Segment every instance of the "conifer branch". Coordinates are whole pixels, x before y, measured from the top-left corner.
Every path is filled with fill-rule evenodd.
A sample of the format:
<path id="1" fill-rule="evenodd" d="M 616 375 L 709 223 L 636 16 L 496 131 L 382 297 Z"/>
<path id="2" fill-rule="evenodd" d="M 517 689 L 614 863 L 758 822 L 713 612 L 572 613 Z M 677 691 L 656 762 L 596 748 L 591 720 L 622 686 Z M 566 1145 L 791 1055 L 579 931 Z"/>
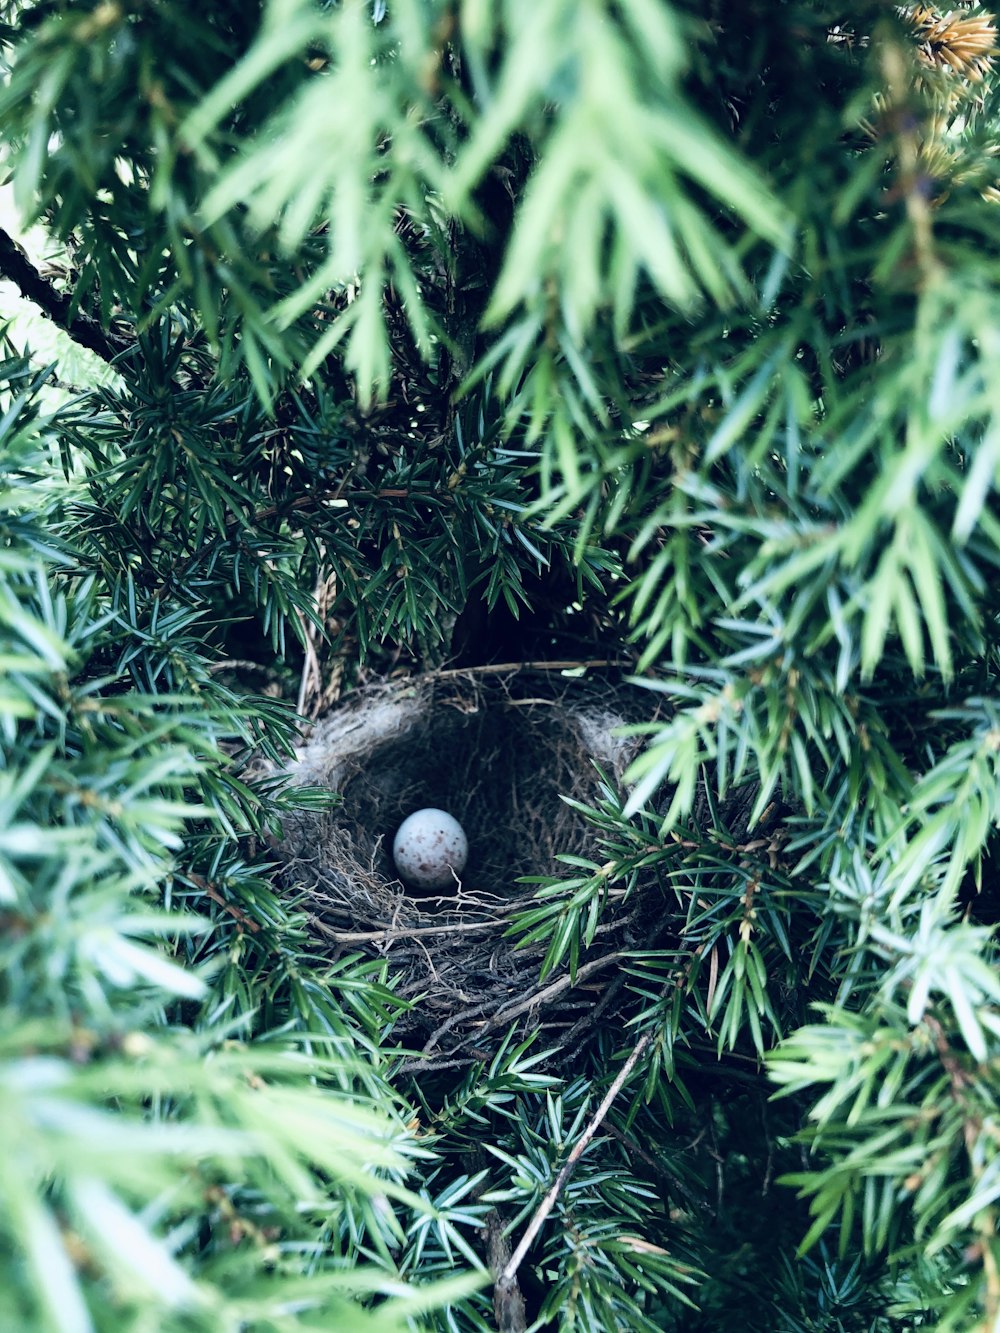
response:
<path id="1" fill-rule="evenodd" d="M 15 284 L 23 297 L 37 307 L 76 342 L 90 350 L 110 364 L 131 345 L 128 340 L 105 332 L 97 321 L 82 313 L 71 314 L 72 300 L 49 283 L 31 262 L 22 247 L 4 230 L 0 228 L 0 273 Z"/>

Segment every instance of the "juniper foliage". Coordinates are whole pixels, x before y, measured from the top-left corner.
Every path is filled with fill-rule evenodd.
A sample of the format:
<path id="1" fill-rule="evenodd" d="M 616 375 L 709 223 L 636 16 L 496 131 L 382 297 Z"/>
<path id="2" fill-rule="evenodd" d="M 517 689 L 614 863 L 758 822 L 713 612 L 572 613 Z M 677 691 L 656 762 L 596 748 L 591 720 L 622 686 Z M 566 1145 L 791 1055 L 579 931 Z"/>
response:
<path id="1" fill-rule="evenodd" d="M 29 300 L 114 367 L 97 378 L 65 350 L 46 366 L 16 331 L 5 334 L 0 425 L 0 1091 L 8 1148 L 0 1168 L 0 1272 L 11 1325 L 28 1330 L 544 1329 L 993 1330 L 1000 1328 L 1000 986 L 997 951 L 1000 381 L 1000 87 L 993 18 L 979 7 L 690 0 L 275 0 L 194 8 L 177 0 L 9 0 L 0 7 L 5 161 L 23 221 L 41 223 L 50 251 L 43 270 L 5 237 L 0 264 Z M 282 817 L 332 797 L 261 776 L 252 758 L 287 755 L 321 655 L 345 674 L 439 664 L 512 644 L 525 655 L 627 657 L 659 711 L 624 793 L 609 785 L 588 813 L 600 853 L 570 858 L 513 930 L 546 946 L 545 972 L 575 971 L 618 896 L 658 876 L 673 943 L 623 960 L 628 1028 L 595 1025 L 568 1070 L 513 1036 L 474 1067 L 414 1078 L 392 1035 L 402 1003 L 387 962 L 325 954 L 273 872 Z M 520 1263 L 512 1302 L 494 1301 L 490 1277 L 558 1182 L 553 1209 Z M 560 1173 L 636 1045 L 641 1056 L 570 1177 Z"/>

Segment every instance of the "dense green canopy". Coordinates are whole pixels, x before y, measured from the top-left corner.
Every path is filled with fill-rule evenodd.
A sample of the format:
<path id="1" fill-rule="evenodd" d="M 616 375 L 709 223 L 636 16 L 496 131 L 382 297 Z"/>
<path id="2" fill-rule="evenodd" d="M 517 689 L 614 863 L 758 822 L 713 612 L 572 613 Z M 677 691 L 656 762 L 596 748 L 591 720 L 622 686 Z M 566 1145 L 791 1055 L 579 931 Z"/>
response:
<path id="1" fill-rule="evenodd" d="M 0 231 L 0 274 L 64 333 L 52 359 L 23 313 L 5 331 L 0 377 L 0 1270 L 5 1321 L 26 1333 L 343 1329 L 632 1331 L 1000 1330 L 1000 992 L 996 824 L 1000 813 L 1000 69 L 993 18 L 980 8 L 784 0 L 215 0 L 42 0 L 0 4 L 0 107 L 5 167 L 31 252 Z M 402 1007 L 390 958 L 325 951 L 274 864 L 283 818 L 331 799 L 261 772 L 293 746 L 297 717 L 371 676 L 512 657 L 623 662 L 649 695 L 647 742 L 625 785 L 589 812 L 599 853 L 570 857 L 511 932 L 545 946 L 546 974 L 574 975 L 609 915 L 641 885 L 658 884 L 667 942 L 623 957 L 614 1012 L 566 1060 L 520 1033 L 477 1062 L 421 1075 L 393 1035 Z"/>

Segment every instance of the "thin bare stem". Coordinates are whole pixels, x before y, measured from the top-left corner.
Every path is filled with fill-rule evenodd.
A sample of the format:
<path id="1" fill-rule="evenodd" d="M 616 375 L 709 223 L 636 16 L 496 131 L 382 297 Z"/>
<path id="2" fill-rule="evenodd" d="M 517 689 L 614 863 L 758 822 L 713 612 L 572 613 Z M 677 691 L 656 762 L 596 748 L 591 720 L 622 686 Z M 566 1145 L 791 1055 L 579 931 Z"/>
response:
<path id="1" fill-rule="evenodd" d="M 653 1033 L 646 1033 L 638 1042 L 611 1085 L 593 1117 L 571 1151 L 550 1189 L 535 1212 L 518 1245 L 497 1280 L 497 1287 L 505 1289 L 513 1285 L 517 1272 L 527 1253 L 554 1206 L 581 1156 L 598 1131 L 613 1103 L 651 1041 Z"/>

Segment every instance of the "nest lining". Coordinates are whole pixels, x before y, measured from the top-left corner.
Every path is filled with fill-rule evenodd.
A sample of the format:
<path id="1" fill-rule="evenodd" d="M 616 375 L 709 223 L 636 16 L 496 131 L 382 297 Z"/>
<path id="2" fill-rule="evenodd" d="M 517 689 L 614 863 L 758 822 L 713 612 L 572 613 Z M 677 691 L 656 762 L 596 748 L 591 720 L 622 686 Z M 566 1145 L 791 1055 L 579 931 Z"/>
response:
<path id="1" fill-rule="evenodd" d="M 336 809 L 300 818 L 286 830 L 284 881 L 306 893 L 314 930 L 338 950 L 357 949 L 388 958 L 402 996 L 415 1002 L 397 1029 L 406 1040 L 423 1040 L 426 1055 L 485 1054 L 490 1034 L 500 1037 L 521 1014 L 565 1030 L 575 1026 L 574 1010 L 593 1008 L 586 980 L 614 954 L 614 938 L 625 923 L 608 924 L 605 948 L 596 943 L 570 988 L 567 977 L 538 983 L 539 956 L 505 936 L 511 915 L 529 901 L 534 891 L 521 877 L 559 875 L 561 851 L 585 856 L 594 851 L 595 831 L 562 797 L 593 802 L 600 780 L 595 764 L 618 784 L 637 746 L 616 733 L 637 711 L 622 705 L 627 692 L 605 684 L 514 678 L 487 681 L 471 674 L 391 682 L 358 692 L 316 725 L 293 770 L 296 780 L 330 787 L 342 796 Z M 400 882 L 390 856 L 394 831 L 407 815 L 424 806 L 440 807 L 457 817 L 470 841 L 468 863 L 452 892 L 418 892 Z"/>

